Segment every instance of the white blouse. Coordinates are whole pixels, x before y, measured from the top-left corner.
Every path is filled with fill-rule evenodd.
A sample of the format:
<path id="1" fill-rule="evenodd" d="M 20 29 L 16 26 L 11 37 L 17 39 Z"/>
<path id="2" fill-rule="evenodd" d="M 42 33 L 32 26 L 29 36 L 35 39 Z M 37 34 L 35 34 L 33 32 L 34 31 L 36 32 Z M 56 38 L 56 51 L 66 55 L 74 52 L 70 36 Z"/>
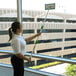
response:
<path id="1" fill-rule="evenodd" d="M 11 41 L 11 45 L 13 49 L 14 53 L 15 54 L 19 54 L 19 53 L 23 55 L 24 55 L 26 51 L 25 48 L 26 42 L 23 37 L 24 36 L 14 34 L 14 35 Z"/>

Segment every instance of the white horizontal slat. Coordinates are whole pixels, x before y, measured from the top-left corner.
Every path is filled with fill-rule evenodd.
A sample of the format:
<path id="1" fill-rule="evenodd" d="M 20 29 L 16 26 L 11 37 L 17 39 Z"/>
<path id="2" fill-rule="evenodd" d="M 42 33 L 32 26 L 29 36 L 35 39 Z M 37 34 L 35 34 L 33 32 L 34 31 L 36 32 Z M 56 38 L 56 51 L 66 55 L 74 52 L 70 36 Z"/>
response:
<path id="1" fill-rule="evenodd" d="M 76 24 L 66 23 L 56 23 L 46 22 L 44 26 L 44 29 L 76 29 Z M 23 29 L 40 29 L 43 24 L 43 22 L 24 22 L 23 25 Z M 9 26 L 10 28 L 11 22 L 10 23 L 6 22 L 0 22 L 0 26 L 2 26 L 4 31 L 5 30 L 7 29 L 7 31 Z M 4 28 L 5 26 L 6 28 Z M 7 27 L 6 26 L 7 24 Z"/>
<path id="2" fill-rule="evenodd" d="M 68 46 L 76 46 L 76 41 L 65 41 L 65 47 Z"/>
<path id="3" fill-rule="evenodd" d="M 57 42 L 45 43 L 37 44 L 35 49 L 38 50 L 48 49 L 59 48 L 66 47 L 75 46 L 76 45 L 76 41 L 67 41 L 63 42 Z M 26 51 L 32 51 L 34 46 L 34 44 L 30 45 L 27 45 L 26 49 L 28 50 Z"/>
<path id="4" fill-rule="evenodd" d="M 0 35 L 0 43 L 7 43 L 9 39 L 9 36 L 7 35 Z"/>
<path id="5" fill-rule="evenodd" d="M 42 33 L 40 37 L 39 36 L 39 40 L 44 40 L 53 39 L 57 39 L 70 38 L 76 38 L 76 33 L 75 32 L 71 33 L 71 32 L 66 33 L 68 32 L 64 33 L 63 32 L 61 33 Z M 29 37 L 34 35 L 36 34 L 24 34 L 24 37 Z"/>
<path id="6" fill-rule="evenodd" d="M 40 37 L 39 39 L 43 40 L 54 39 L 62 39 L 64 35 L 63 33 L 43 33 Z"/>
<path id="7" fill-rule="evenodd" d="M 76 48 L 74 48 L 72 49 L 62 50 L 49 52 L 39 53 L 39 54 L 52 56 L 58 56 L 67 55 L 71 54 L 76 53 Z"/>
<path id="8" fill-rule="evenodd" d="M 65 33 L 65 38 L 76 38 L 76 33 L 74 32 L 70 33 L 72 32 L 67 32 L 69 33 Z"/>
<path id="9" fill-rule="evenodd" d="M 40 35 L 38 40 L 48 40 L 49 38 L 49 40 L 53 39 L 57 39 L 70 38 L 76 38 L 76 33 L 71 33 L 67 32 L 69 33 L 42 33 L 41 36 Z M 4 43 L 3 42 L 5 43 L 8 42 L 9 36 L 7 35 L 0 35 L 0 43 Z M 31 34 L 29 33 L 27 34 L 23 34 L 24 38 L 27 38 L 32 36 L 36 34 L 32 33 Z M 36 39 L 35 37 L 34 41 Z"/>
<path id="10" fill-rule="evenodd" d="M 44 26 L 44 29 L 76 29 L 76 24 L 63 23 L 53 23 L 47 22 L 49 23 L 46 22 Z M 33 23 L 26 22 L 28 23 L 23 23 L 23 28 L 26 29 L 40 29 L 43 24 L 42 22 L 31 22 Z"/>
<path id="11" fill-rule="evenodd" d="M 35 50 L 39 50 L 48 49 L 59 48 L 63 46 L 63 43 L 61 42 L 54 42 L 50 43 L 45 43 L 37 44 Z M 32 51 L 34 46 L 34 44 L 30 45 L 27 45 L 26 49 L 28 50 L 26 51 Z"/>

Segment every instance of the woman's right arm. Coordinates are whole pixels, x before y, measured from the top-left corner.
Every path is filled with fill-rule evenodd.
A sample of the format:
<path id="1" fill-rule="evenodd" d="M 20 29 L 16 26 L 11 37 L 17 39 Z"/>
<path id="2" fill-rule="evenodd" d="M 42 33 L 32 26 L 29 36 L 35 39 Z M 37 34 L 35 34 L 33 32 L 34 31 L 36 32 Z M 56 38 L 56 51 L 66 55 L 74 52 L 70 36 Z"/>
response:
<path id="1" fill-rule="evenodd" d="M 14 42 L 14 47 L 13 47 L 15 50 L 15 54 L 18 58 L 23 59 L 28 61 L 32 61 L 31 60 L 23 55 L 22 56 L 21 49 L 21 44 L 19 40 L 17 39 L 15 39 Z"/>

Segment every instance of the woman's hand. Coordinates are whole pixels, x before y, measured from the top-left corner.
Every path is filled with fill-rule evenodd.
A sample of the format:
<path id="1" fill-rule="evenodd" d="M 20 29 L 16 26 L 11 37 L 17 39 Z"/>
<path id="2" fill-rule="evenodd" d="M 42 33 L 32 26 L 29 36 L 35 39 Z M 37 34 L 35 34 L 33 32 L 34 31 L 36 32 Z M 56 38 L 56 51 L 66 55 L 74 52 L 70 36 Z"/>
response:
<path id="1" fill-rule="evenodd" d="M 31 62 L 31 59 L 29 58 L 26 60 L 29 62 Z"/>
<path id="2" fill-rule="evenodd" d="M 37 33 L 36 37 L 37 36 L 40 36 L 41 34 L 42 33 Z"/>
<path id="3" fill-rule="evenodd" d="M 27 56 L 23 56 L 23 55 L 19 53 L 20 54 L 16 54 L 17 57 L 21 59 L 27 60 L 29 63 L 31 60 L 32 59 L 25 57 Z"/>

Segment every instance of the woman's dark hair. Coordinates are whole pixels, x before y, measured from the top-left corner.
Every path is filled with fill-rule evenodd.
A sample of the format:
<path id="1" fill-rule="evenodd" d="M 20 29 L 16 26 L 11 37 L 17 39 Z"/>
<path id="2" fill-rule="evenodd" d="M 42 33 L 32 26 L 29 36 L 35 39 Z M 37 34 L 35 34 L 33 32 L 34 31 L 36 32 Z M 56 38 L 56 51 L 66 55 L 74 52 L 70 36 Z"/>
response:
<path id="1" fill-rule="evenodd" d="M 9 42 L 12 38 L 12 34 L 14 33 L 15 34 L 18 28 L 19 30 L 20 26 L 20 22 L 13 22 L 11 25 L 11 26 L 8 31 L 9 33 Z"/>

